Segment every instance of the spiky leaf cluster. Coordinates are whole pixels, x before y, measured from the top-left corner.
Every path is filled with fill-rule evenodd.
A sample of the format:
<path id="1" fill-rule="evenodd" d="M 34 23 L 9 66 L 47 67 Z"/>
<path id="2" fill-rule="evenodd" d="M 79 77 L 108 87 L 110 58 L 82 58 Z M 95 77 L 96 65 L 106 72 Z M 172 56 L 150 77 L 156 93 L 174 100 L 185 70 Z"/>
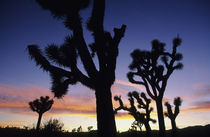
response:
<path id="1" fill-rule="evenodd" d="M 29 102 L 29 107 L 30 105 L 31 110 L 37 112 L 38 114 L 42 114 L 51 109 L 52 105 L 53 105 L 54 101 L 49 99 L 49 96 L 43 97 L 41 95 L 40 99 L 37 99 L 31 102 Z"/>
<path id="2" fill-rule="evenodd" d="M 51 64 L 48 60 L 43 54 L 42 52 L 37 45 L 29 45 L 28 48 L 29 56 L 30 54 L 31 58 L 35 60 L 38 66 L 44 70 L 50 72 L 51 79 L 52 81 L 52 92 L 54 92 L 56 97 L 60 97 L 67 92 L 68 85 L 70 84 L 74 84 L 76 83 L 76 79 L 75 74 L 74 76 L 72 72 L 66 71 L 67 70 L 55 66 Z M 72 49 L 67 43 L 66 45 L 62 45 L 61 47 L 58 47 L 54 45 L 51 45 L 46 48 L 45 53 L 49 59 L 56 63 L 61 65 L 65 67 L 69 67 L 70 68 L 73 63 L 76 63 L 76 53 L 73 47 Z M 68 54 L 65 52 L 70 52 L 73 54 Z M 72 59 L 67 61 L 69 62 L 64 62 L 68 60 L 66 59 Z"/>
<path id="3" fill-rule="evenodd" d="M 76 42 L 73 37 L 74 36 L 67 36 L 65 39 L 64 43 L 60 46 L 58 46 L 54 44 L 52 44 L 45 48 L 45 52 L 48 58 L 59 65 L 61 65 L 65 67 L 69 67 L 70 68 L 77 64 L 77 56 L 78 56 L 76 51 L 76 47 L 75 49 L 77 43 Z"/>

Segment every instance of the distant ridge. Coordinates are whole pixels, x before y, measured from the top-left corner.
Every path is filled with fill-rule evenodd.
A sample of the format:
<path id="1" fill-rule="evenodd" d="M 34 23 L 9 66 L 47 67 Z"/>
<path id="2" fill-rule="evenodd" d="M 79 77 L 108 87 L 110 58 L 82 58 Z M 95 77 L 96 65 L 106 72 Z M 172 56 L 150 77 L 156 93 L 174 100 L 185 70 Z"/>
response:
<path id="1" fill-rule="evenodd" d="M 97 137 L 97 135 L 95 131 L 93 132 L 77 132 L 73 133 L 71 132 L 67 132 L 51 133 L 46 133 L 42 131 L 38 133 L 34 130 L 33 129 L 29 130 L 11 127 L 8 127 L 4 128 L 0 127 L 0 135 L 3 137 L 49 137 L 50 134 L 50 137 L 90 137 Z M 204 126 L 199 125 L 186 127 L 181 129 L 178 129 L 176 135 L 173 134 L 172 136 L 171 131 L 172 130 L 167 130 L 166 133 L 166 137 L 210 137 L 210 124 L 208 124 Z M 125 131 L 127 132 L 118 133 L 117 137 L 146 137 L 146 132 L 144 131 Z M 151 137 L 158 137 L 158 130 L 152 130 L 152 132 Z"/>

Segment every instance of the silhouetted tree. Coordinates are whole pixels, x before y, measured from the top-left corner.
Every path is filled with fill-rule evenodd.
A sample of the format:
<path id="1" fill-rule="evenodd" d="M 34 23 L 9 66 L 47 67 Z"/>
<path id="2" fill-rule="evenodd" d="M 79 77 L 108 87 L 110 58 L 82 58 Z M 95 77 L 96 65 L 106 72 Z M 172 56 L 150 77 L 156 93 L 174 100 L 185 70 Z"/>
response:
<path id="1" fill-rule="evenodd" d="M 149 106 L 151 102 L 152 101 L 148 98 L 147 97 L 145 94 L 145 93 L 142 92 L 139 97 L 139 93 L 135 91 L 132 92 L 133 97 L 137 100 L 138 104 L 138 108 L 146 110 L 145 111 L 146 116 L 145 118 L 145 122 L 144 124 L 147 131 L 151 131 L 151 129 L 149 123 L 150 121 L 154 123 L 157 121 L 153 119 L 151 119 L 150 115 L 153 110 L 153 109 L 154 108 Z M 141 95 L 141 99 L 140 97 Z"/>
<path id="2" fill-rule="evenodd" d="M 133 92 L 129 92 L 128 95 L 129 98 L 128 99 L 130 103 L 130 107 L 125 106 L 120 96 L 115 96 L 114 99 L 115 101 L 119 101 L 120 106 L 118 108 L 114 109 L 114 112 L 117 113 L 117 111 L 122 110 L 128 111 L 130 115 L 132 115 L 134 118 L 136 122 L 134 124 L 138 126 L 140 129 L 141 131 L 141 124 L 145 124 L 144 125 L 148 134 L 149 132 L 150 134 L 151 128 L 149 124 L 150 121 L 155 122 L 157 122 L 153 119 L 151 119 L 150 114 L 152 112 L 153 108 L 151 107 L 149 107 L 150 101 L 151 103 L 150 99 L 148 99 L 144 93 L 141 93 L 141 97 L 145 100 L 144 101 L 139 97 L 139 93 L 135 91 Z M 134 99 L 135 97 L 138 103 L 138 108 L 146 110 L 145 111 L 145 113 L 143 113 L 137 110 L 137 109 L 134 102 Z"/>
<path id="3" fill-rule="evenodd" d="M 41 122 L 41 120 L 43 113 L 44 113 L 49 110 L 50 110 L 54 102 L 53 100 L 49 100 L 49 96 L 43 97 L 41 95 L 40 99 L 37 99 L 31 102 L 29 102 L 30 109 L 33 111 L 37 112 L 39 116 L 38 119 L 36 129 L 39 130 Z"/>
<path id="4" fill-rule="evenodd" d="M 141 128 L 143 124 L 138 122 L 138 121 L 135 120 L 131 125 L 131 128 L 128 129 L 128 131 L 137 131 L 137 128 L 138 126 L 141 132 L 143 130 Z"/>
<path id="5" fill-rule="evenodd" d="M 89 133 L 93 128 L 93 126 L 88 126 L 87 128 Z"/>
<path id="6" fill-rule="evenodd" d="M 60 47 L 54 44 L 49 45 L 45 50 L 47 58 L 44 55 L 40 49 L 35 45 L 28 45 L 28 51 L 32 59 L 36 61 L 37 65 L 46 71 L 50 72 L 52 80 L 52 90 L 56 97 L 62 97 L 67 91 L 69 84 L 75 84 L 79 82 L 88 87 L 95 90 L 96 100 L 98 136 L 103 137 L 112 137 L 116 135 L 116 130 L 111 93 L 111 87 L 115 80 L 115 75 L 116 61 L 118 54 L 118 46 L 121 39 L 124 35 L 126 27 L 124 24 L 121 28 L 114 28 L 114 37 L 109 32 L 105 31 L 103 26 L 105 7 L 105 0 L 93 0 L 93 4 L 92 13 L 87 23 L 87 27 L 89 31 L 91 31 L 94 38 L 94 43 L 87 45 L 84 38 L 83 33 L 82 21 L 79 12 L 80 10 L 88 7 L 90 0 L 36 0 L 44 9 L 51 11 L 53 16 L 64 21 L 64 25 L 70 30 L 72 31 L 72 36 L 67 36 L 64 43 Z M 77 61 L 77 57 L 80 57 L 82 63 L 85 69 L 86 73 L 84 73 L 78 68 Z M 97 56 L 98 62 L 98 68 L 94 63 L 93 57 Z M 52 64 L 53 62 L 59 65 L 59 67 Z M 89 50 L 93 51 L 91 54 Z"/>
<path id="7" fill-rule="evenodd" d="M 80 126 L 77 128 L 77 132 L 82 132 L 82 126 Z"/>
<path id="8" fill-rule="evenodd" d="M 148 94 L 156 103 L 158 118 L 160 135 L 164 136 L 165 128 L 164 118 L 163 111 L 162 101 L 169 77 L 170 77 L 174 70 L 179 69 L 180 69 L 184 66 L 178 61 L 182 60 L 182 54 L 178 53 L 177 52 L 177 48 L 181 43 L 181 39 L 178 37 L 173 40 L 173 48 L 171 53 L 165 51 L 165 44 L 160 42 L 157 40 L 153 40 L 152 43 L 152 50 L 150 51 L 143 51 L 138 49 L 134 50 L 131 54 L 131 56 L 133 60 L 129 67 L 132 72 L 127 73 L 127 76 L 130 82 L 137 84 L 143 85 L 145 87 L 146 91 Z M 137 80 L 136 77 L 140 77 L 141 79 L 142 80 Z"/>
<path id="9" fill-rule="evenodd" d="M 176 128 L 177 129 L 175 120 L 180 111 L 179 107 L 181 106 L 182 101 L 180 97 L 178 97 L 174 99 L 174 104 L 175 108 L 173 113 L 172 108 L 172 107 L 170 103 L 168 102 L 165 103 L 165 105 L 167 108 L 167 112 L 164 113 L 166 117 L 167 117 L 171 120 L 172 130 L 174 132 L 176 132 Z"/>
<path id="10" fill-rule="evenodd" d="M 73 128 L 72 131 L 73 133 L 76 132 L 76 128 Z"/>

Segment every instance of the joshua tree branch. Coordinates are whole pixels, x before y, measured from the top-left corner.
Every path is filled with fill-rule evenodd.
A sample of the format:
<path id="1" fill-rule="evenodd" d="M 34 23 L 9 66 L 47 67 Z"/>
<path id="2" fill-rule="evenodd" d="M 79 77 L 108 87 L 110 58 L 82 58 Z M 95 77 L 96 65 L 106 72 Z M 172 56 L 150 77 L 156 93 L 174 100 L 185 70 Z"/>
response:
<path id="1" fill-rule="evenodd" d="M 43 70 L 48 71 L 52 73 L 59 73 L 64 76 L 71 78 L 73 75 L 74 74 L 70 72 L 63 69 L 62 69 L 50 64 L 50 63 L 42 54 L 41 50 L 35 45 L 29 45 L 28 47 L 28 51 L 32 59 L 34 59 L 38 66 L 40 66 Z"/>
<path id="2" fill-rule="evenodd" d="M 152 90 L 154 94 L 155 97 L 159 96 L 157 94 L 157 92 L 155 86 L 156 85 L 155 82 L 152 81 L 156 81 L 152 79 L 155 79 L 155 75 L 154 77 L 153 74 L 148 71 L 148 66 L 145 66 L 143 65 L 144 70 L 146 74 L 141 76 L 143 80 L 143 77 L 145 79 L 144 82 L 145 84 L 145 80 L 147 82 L 148 81 L 152 88 Z M 151 92 L 149 89 L 150 93 L 151 93 Z M 150 95 L 149 92 L 148 94 Z M 151 63 L 150 65 L 152 65 Z"/>
<path id="3" fill-rule="evenodd" d="M 124 105 L 122 101 L 120 96 L 118 96 L 120 97 L 116 96 L 114 97 L 115 101 L 118 101 L 120 105 L 118 108 L 114 109 L 114 113 L 118 113 L 116 112 L 120 110 L 130 111 L 128 110 L 130 109 L 125 106 Z"/>
<path id="4" fill-rule="evenodd" d="M 93 4 L 92 15 L 88 23 L 88 26 L 89 28 L 93 33 L 95 41 L 96 51 L 97 56 L 99 61 L 99 65 L 100 71 L 104 72 L 106 68 L 105 53 L 104 54 L 105 48 L 106 43 L 107 45 L 105 38 L 104 30 L 103 25 L 104 16 L 105 6 L 105 0 L 97 1 L 99 0 L 94 0 Z"/>
<path id="5" fill-rule="evenodd" d="M 147 82 L 145 78 L 142 77 L 143 80 L 145 84 L 144 84 L 147 92 L 150 97 L 154 100 L 158 99 L 157 98 L 157 96 L 154 96 L 151 92 L 149 88 L 148 82 Z"/>
<path id="6" fill-rule="evenodd" d="M 91 56 L 86 44 L 86 43 L 83 36 L 83 31 L 79 15 L 77 17 L 78 22 L 77 20 L 77 27 L 73 28 L 73 33 L 76 40 L 74 40 L 78 42 L 77 46 L 78 52 L 80 56 L 82 62 L 86 71 L 87 71 L 88 76 L 92 78 L 95 78 L 95 76 L 97 72 L 97 70 Z"/>
<path id="7" fill-rule="evenodd" d="M 117 48 L 121 39 L 124 35 L 126 29 L 126 25 L 123 24 L 120 29 L 114 28 L 114 35 L 113 40 L 115 48 L 116 46 Z"/>
<path id="8" fill-rule="evenodd" d="M 127 75 L 128 78 L 131 83 L 142 85 L 145 85 L 145 82 L 139 81 L 134 80 L 134 75 L 138 75 L 138 73 L 136 72 L 129 72 Z"/>
<path id="9" fill-rule="evenodd" d="M 179 106 L 175 106 L 174 115 L 175 119 L 179 113 Z"/>
<path id="10" fill-rule="evenodd" d="M 93 79 L 88 77 L 81 72 L 77 67 L 78 66 L 74 66 L 74 69 L 73 69 L 76 75 L 77 75 L 78 81 L 85 85 L 86 86 L 92 89 L 95 89 L 94 82 L 94 80 Z"/>
<path id="11" fill-rule="evenodd" d="M 48 71 L 52 73 L 58 73 L 63 76 L 65 76 L 69 78 L 70 78 L 75 75 L 71 72 L 65 70 L 61 68 L 59 68 L 55 66 L 52 65 L 50 66 Z"/>
<path id="12" fill-rule="evenodd" d="M 155 85 L 158 91 L 162 90 L 161 89 L 161 87 L 159 85 L 160 80 L 159 82 L 155 82 Z"/>
<path id="13" fill-rule="evenodd" d="M 96 31 L 103 30 L 103 22 L 104 18 L 105 4 L 105 0 L 99 0 L 101 1 L 95 0 L 94 0 L 93 4 L 92 15 L 90 20 L 89 23 L 93 28 L 91 28 L 92 31 Z"/>
<path id="14" fill-rule="evenodd" d="M 109 62 L 107 62 L 107 70 L 109 74 L 107 75 L 110 76 L 115 76 L 116 63 L 116 59 L 118 55 L 118 49 L 119 43 L 122 38 L 124 35 L 126 27 L 125 25 L 121 25 L 123 26 L 119 29 L 116 29 L 115 27 L 114 32 L 114 36 L 112 41 L 114 41 L 110 43 L 111 45 L 110 49 L 111 48 L 109 55 L 110 54 L 108 57 L 109 57 Z M 113 82 L 114 82 L 114 78 L 111 78 Z"/>

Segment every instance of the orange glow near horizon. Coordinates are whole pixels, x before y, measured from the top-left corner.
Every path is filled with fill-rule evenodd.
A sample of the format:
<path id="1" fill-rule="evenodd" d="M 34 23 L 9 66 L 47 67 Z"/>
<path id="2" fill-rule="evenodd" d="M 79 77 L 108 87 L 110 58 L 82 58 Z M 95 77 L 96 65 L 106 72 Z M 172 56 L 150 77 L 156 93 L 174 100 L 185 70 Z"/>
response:
<path id="1" fill-rule="evenodd" d="M 37 118 L 37 114 L 31 111 L 28 105 L 28 102 L 40 97 L 41 96 L 49 95 L 52 99 L 52 95 L 50 91 L 36 86 L 26 86 L 25 88 L 6 85 L 0 84 L 0 95 L 2 95 L 2 98 L 0 98 L 0 112 L 5 115 L 10 114 L 23 116 L 27 118 L 28 116 L 27 122 L 23 121 L 17 116 L 13 117 L 11 121 L 6 120 L 4 121 L 0 121 L 0 127 L 11 126 L 20 127 L 27 126 L 29 123 L 36 122 Z M 66 124 L 66 128 L 69 130 L 82 124 L 86 126 L 90 125 L 95 125 L 96 130 L 96 111 L 95 96 L 79 96 L 66 94 L 62 99 L 58 99 L 54 98 L 54 103 L 52 109 L 44 114 L 43 118 L 53 117 L 54 118 L 61 118 L 64 123 Z M 194 107 L 188 104 L 184 106 L 181 106 L 180 115 L 177 120 L 179 121 L 180 127 L 185 127 L 193 124 L 194 118 L 189 116 L 193 113 L 201 113 L 206 114 L 202 112 L 210 111 L 210 106 L 206 105 L 202 105 L 198 107 L 194 106 Z M 120 111 L 116 116 L 116 123 L 118 130 L 123 131 L 127 130 L 130 126 L 133 121 L 134 121 L 133 117 L 124 111 Z M 129 107 L 130 106 L 127 99 L 127 95 L 128 91 L 120 87 L 120 85 L 131 86 L 137 89 L 142 89 L 134 84 L 129 84 L 128 82 L 117 80 L 116 82 L 119 86 L 113 86 L 112 89 L 114 95 L 119 94 L 117 95 L 122 95 L 123 99 L 125 105 Z M 151 113 L 151 117 L 157 119 L 157 115 L 155 110 Z M 166 127 L 170 128 L 170 122 L 166 117 Z M 155 124 L 151 124 L 152 129 L 158 129 L 157 123 Z M 114 108 L 119 106 L 118 102 L 113 101 Z M 80 121 L 80 119 L 88 120 L 89 124 Z M 155 108 L 155 103 L 153 100 L 150 105 Z M 188 116 L 188 122 L 183 122 L 187 120 L 183 116 Z M 189 100 L 190 100 L 190 97 L 184 97 Z M 200 120 L 201 125 L 203 120 Z M 183 110 L 182 107 L 186 107 Z M 2 119 L 4 119 L 2 115 Z M 9 98 L 12 97 L 12 99 Z"/>
<path id="2" fill-rule="evenodd" d="M 22 127 L 25 125 L 22 123 L 25 123 L 25 121 L 21 121 L 15 120 L 17 121 L 0 121 L 0 127 Z"/>

